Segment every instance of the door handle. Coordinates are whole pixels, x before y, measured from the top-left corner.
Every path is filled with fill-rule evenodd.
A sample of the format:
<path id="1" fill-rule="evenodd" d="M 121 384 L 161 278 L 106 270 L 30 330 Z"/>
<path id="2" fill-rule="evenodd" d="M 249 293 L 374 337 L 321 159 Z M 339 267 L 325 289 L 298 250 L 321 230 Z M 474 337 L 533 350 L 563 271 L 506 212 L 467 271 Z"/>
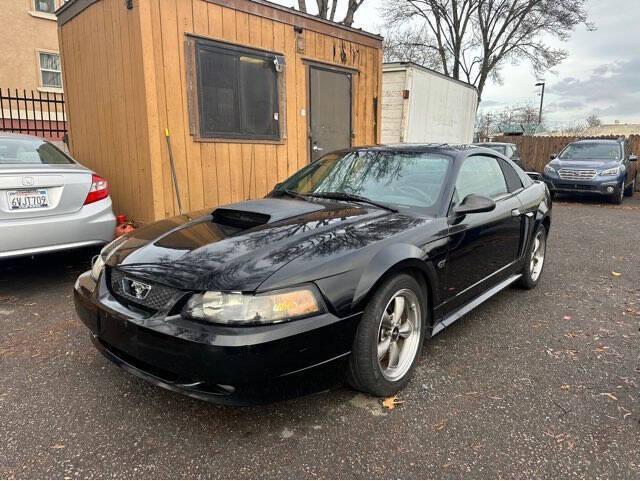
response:
<path id="1" fill-rule="evenodd" d="M 312 149 L 314 152 L 323 151 L 324 149 L 317 146 L 317 144 L 314 144 L 312 148 Z"/>
<path id="2" fill-rule="evenodd" d="M 518 217 L 524 214 L 525 215 L 528 217 L 533 217 L 534 213 L 533 212 L 529 212 L 523 213 L 518 209 L 513 209 L 511 213 L 512 215 L 512 217 Z"/>

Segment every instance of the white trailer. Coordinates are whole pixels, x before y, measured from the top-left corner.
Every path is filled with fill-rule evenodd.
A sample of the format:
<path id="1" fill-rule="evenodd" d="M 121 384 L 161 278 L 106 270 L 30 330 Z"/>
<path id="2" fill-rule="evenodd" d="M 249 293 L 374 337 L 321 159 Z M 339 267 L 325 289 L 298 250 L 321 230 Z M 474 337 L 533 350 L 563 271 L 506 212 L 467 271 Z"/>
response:
<path id="1" fill-rule="evenodd" d="M 478 98 L 477 90 L 474 86 L 451 78 L 433 70 L 408 62 L 395 62 L 383 64 L 381 140 L 383 144 L 406 143 L 433 143 L 466 144 L 472 143 Z"/>

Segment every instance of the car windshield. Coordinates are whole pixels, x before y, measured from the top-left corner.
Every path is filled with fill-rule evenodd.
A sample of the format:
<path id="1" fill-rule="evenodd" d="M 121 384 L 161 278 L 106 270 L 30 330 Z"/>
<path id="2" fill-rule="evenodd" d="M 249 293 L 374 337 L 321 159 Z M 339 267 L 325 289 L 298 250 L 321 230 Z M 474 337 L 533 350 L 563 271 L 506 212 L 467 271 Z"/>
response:
<path id="1" fill-rule="evenodd" d="M 42 140 L 23 138 L 0 138 L 0 164 L 71 164 L 74 162 L 61 151 L 50 143 Z"/>
<path id="2" fill-rule="evenodd" d="M 598 142 L 581 142 L 572 144 L 566 147 L 564 151 L 560 154 L 559 158 L 566 160 L 600 160 L 604 159 L 611 160 L 620 160 L 621 150 L 619 144 Z"/>
<path id="3" fill-rule="evenodd" d="M 440 154 L 420 152 L 396 152 L 369 150 L 363 150 L 340 154 L 330 154 L 307 166 L 282 184 L 276 191 L 303 194 L 337 193 L 358 196 L 386 205 L 413 207 L 431 207 L 436 203 L 442 190 L 446 174 L 452 158 Z"/>

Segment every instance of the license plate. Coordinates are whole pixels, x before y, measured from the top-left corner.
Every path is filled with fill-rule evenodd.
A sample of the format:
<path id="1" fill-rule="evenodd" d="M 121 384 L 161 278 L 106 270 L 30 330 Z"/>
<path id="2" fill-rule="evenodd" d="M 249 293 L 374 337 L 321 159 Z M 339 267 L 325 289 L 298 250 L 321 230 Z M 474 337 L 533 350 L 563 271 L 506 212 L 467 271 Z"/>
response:
<path id="1" fill-rule="evenodd" d="M 49 207 L 48 189 L 27 189 L 25 190 L 7 191 L 8 205 L 10 210 L 17 210 L 36 209 Z"/>

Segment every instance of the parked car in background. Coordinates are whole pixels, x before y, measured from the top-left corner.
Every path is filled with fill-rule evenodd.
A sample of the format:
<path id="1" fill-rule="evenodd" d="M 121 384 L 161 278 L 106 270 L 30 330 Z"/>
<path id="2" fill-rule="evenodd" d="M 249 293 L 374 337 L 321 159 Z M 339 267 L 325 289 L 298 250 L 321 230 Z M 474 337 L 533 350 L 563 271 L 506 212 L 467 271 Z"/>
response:
<path id="1" fill-rule="evenodd" d="M 488 148 L 497 152 L 505 156 L 510 159 L 522 168 L 524 167 L 521 161 L 520 154 L 519 150 L 517 145 L 512 143 L 496 142 L 484 142 L 473 144 L 477 146 Z"/>
<path id="2" fill-rule="evenodd" d="M 91 269 L 76 281 L 74 299 L 79 316 L 91 332 L 94 344 L 105 356 L 129 372 L 163 387 L 198 398 L 224 403 L 252 402 L 285 384 L 298 388 L 320 373 L 337 368 L 355 389 L 381 396 L 394 394 L 409 382 L 424 339 L 433 336 L 495 294 L 514 283 L 528 289 L 535 287 L 542 273 L 551 218 L 551 198 L 544 183 L 531 180 L 517 165 L 488 149 L 429 145 L 401 145 L 337 151 L 311 163 L 274 189 L 266 199 L 242 202 L 149 224 L 105 247 Z"/>
<path id="3" fill-rule="evenodd" d="M 606 196 L 612 203 L 622 204 L 624 196 L 632 196 L 635 189 L 637 174 L 637 156 L 631 153 L 628 140 L 621 138 L 616 140 L 602 139 L 584 139 L 571 143 L 564 148 L 559 155 L 553 154 L 549 163 L 544 167 L 543 178 L 552 193 L 581 193 L 596 194 Z"/>
<path id="4" fill-rule="evenodd" d="M 113 238 L 116 221 L 112 208 L 107 181 L 79 164 L 52 143 L 37 137 L 8 133 L 0 133 L 0 259 L 109 243 Z"/>

